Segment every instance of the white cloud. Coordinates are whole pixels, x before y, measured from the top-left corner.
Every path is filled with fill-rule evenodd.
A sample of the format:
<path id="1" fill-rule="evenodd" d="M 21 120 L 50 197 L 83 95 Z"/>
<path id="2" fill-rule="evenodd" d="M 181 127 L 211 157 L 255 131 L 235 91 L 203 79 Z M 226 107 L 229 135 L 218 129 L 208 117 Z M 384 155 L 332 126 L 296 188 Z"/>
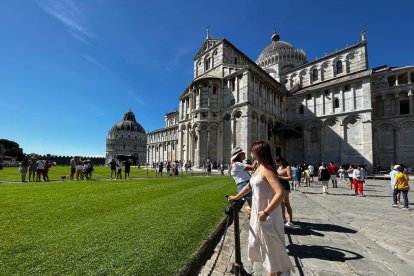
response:
<path id="1" fill-rule="evenodd" d="M 94 35 L 84 27 L 84 17 L 81 11 L 75 4 L 72 0 L 36 0 L 36 3 L 47 13 L 65 25 L 68 29 L 71 35 L 76 39 L 84 43 L 90 44 L 86 41 L 89 39 L 97 39 Z"/>

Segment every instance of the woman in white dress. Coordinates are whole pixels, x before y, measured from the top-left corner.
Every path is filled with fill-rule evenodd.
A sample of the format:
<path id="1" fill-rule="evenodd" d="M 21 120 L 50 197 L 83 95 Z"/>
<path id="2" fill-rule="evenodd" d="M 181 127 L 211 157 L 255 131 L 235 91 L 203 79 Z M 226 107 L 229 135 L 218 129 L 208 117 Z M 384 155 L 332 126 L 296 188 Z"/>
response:
<path id="1" fill-rule="evenodd" d="M 269 276 L 275 276 L 293 269 L 293 266 L 286 252 L 284 226 L 282 215 L 281 203 L 284 198 L 284 191 L 277 176 L 277 171 L 273 161 L 269 144 L 263 141 L 259 141 L 252 144 L 250 149 L 252 159 L 258 161 L 258 166 L 250 180 L 250 185 L 246 185 L 236 196 L 230 196 L 229 201 L 238 200 L 251 190 L 253 191 L 252 206 L 249 235 L 248 254 L 249 259 L 253 261 L 262 263 Z"/>

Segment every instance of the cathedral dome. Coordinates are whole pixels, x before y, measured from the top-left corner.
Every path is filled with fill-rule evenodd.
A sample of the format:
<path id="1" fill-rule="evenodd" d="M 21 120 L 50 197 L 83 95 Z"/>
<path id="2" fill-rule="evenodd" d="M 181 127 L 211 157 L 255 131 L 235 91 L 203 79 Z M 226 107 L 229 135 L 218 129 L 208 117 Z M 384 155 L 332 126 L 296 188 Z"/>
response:
<path id="1" fill-rule="evenodd" d="M 276 63 L 287 61 L 293 62 L 296 65 L 302 64 L 306 62 L 306 56 L 303 50 L 298 49 L 286 42 L 280 40 L 280 34 L 274 33 L 271 38 L 272 42 L 261 52 L 256 62 L 259 66 L 264 67 L 269 66 Z"/>
<path id="2" fill-rule="evenodd" d="M 117 123 L 111 128 L 110 133 L 112 133 L 118 131 L 128 131 L 133 132 L 144 133 L 145 135 L 145 131 L 143 127 L 136 121 L 134 113 L 130 110 L 124 115 L 124 116 L 123 120 L 122 120 Z"/>

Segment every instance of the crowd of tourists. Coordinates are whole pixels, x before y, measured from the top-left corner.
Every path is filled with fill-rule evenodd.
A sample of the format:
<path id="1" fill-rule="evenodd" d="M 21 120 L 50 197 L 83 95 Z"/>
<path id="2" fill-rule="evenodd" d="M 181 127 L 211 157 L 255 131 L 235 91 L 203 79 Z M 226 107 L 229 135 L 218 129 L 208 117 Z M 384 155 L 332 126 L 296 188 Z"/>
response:
<path id="1" fill-rule="evenodd" d="M 181 161 L 175 160 L 177 161 L 172 162 L 168 161 L 162 162 L 153 162 L 152 164 L 156 177 L 163 177 L 164 167 L 166 172 L 165 176 L 168 177 L 178 177 L 180 168 L 182 168 L 183 164 Z M 186 171 L 187 171 L 192 168 L 191 167 L 191 162 L 189 161 L 184 164 L 184 166 Z"/>
<path id="2" fill-rule="evenodd" d="M 124 179 L 129 179 L 130 177 L 130 173 L 132 162 L 128 159 L 123 161 L 121 160 L 116 159 L 112 159 L 108 164 L 111 173 L 110 175 L 110 179 L 113 180 L 118 180 L 123 179 L 122 175 L 122 171 L 124 171 Z"/>
<path id="3" fill-rule="evenodd" d="M 42 180 L 46 182 L 49 181 L 49 170 L 52 165 L 55 165 L 52 161 L 41 158 L 37 158 L 35 155 L 30 157 L 26 156 L 19 165 L 19 172 L 21 176 L 21 181 L 26 183 L 26 177 L 29 173 L 29 182 L 41 182 Z"/>
<path id="4" fill-rule="evenodd" d="M 295 164 L 291 166 L 286 159 L 280 156 L 273 160 L 269 144 L 263 141 L 259 141 L 252 144 L 250 148 L 250 153 L 253 163 L 246 162 L 246 153 L 239 147 L 234 148 L 231 153 L 231 159 L 229 171 L 236 184 L 237 194 L 228 198 L 230 202 L 244 198 L 247 202 L 246 210 L 250 217 L 250 226 L 248 246 L 248 256 L 252 261 L 261 263 L 269 275 L 279 275 L 294 268 L 286 252 L 284 236 L 284 228 L 299 228 L 292 223 L 293 213 L 288 194 L 302 186 L 310 187 L 318 182 L 322 187 L 322 193 L 327 196 L 330 184 L 332 188 L 338 188 L 338 181 L 345 184 L 347 188 L 353 190 L 355 196 L 364 197 L 364 188 L 367 171 L 366 166 L 360 165 L 343 164 L 339 168 L 332 162 L 328 164 L 323 162 L 317 166 L 310 164 Z M 393 198 L 392 207 L 399 207 L 401 193 L 404 201 L 403 210 L 409 210 L 408 192 L 410 187 L 408 183 L 410 168 L 406 168 L 402 165 L 394 165 L 390 174 L 391 178 L 390 182 Z"/>
<path id="5" fill-rule="evenodd" d="M 79 157 L 74 156 L 70 161 L 70 180 L 74 180 L 76 176 L 76 181 L 83 180 L 91 180 L 93 171 L 94 171 L 93 164 L 90 160 L 83 160 Z"/>

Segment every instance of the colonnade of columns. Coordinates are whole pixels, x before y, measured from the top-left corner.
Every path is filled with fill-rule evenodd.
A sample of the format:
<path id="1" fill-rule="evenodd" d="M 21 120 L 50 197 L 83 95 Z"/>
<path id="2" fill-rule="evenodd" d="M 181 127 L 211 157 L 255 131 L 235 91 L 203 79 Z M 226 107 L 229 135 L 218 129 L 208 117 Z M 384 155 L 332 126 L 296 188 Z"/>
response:
<path id="1" fill-rule="evenodd" d="M 178 160 L 178 156 L 177 151 L 178 143 L 177 139 L 172 141 L 164 142 L 161 143 L 151 144 L 147 147 L 147 163 L 150 164 L 157 162 L 171 161 L 175 161 Z"/>

